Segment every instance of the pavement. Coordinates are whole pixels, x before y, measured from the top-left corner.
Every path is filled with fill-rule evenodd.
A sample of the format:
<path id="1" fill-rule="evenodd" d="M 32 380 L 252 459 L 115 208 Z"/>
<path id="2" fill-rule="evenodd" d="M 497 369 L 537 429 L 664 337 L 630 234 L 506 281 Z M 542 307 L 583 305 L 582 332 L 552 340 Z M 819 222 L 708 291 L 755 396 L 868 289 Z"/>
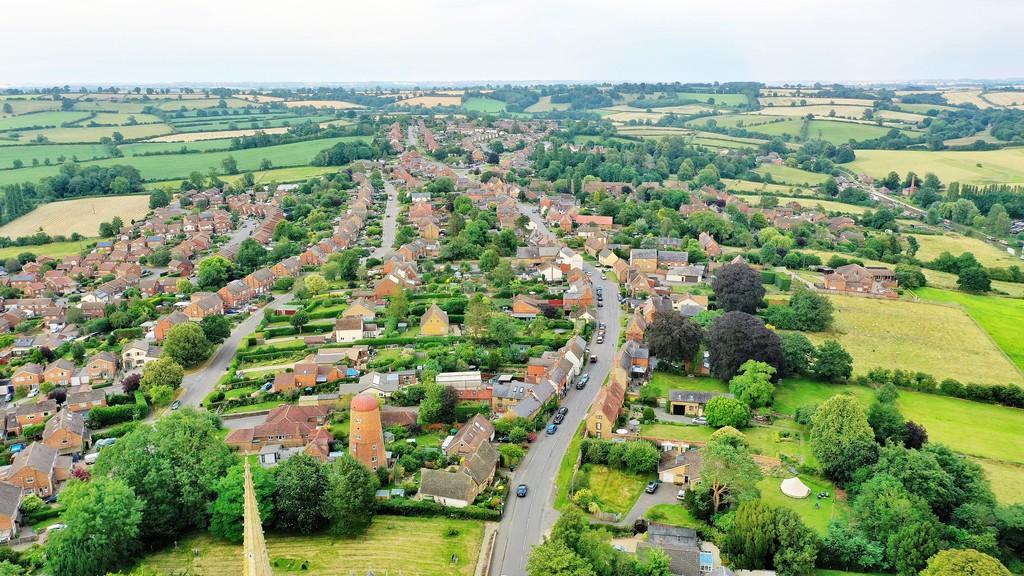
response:
<path id="1" fill-rule="evenodd" d="M 560 465 L 575 431 L 580 425 L 611 369 L 620 330 L 620 309 L 614 302 L 619 287 L 609 280 L 601 280 L 599 271 L 586 263 L 584 269 L 591 272 L 595 287 L 602 287 L 608 303 L 605 307 L 597 308 L 598 321 L 606 324 L 606 337 L 603 344 L 590 343 L 590 353 L 597 356 L 598 362 L 586 365 L 583 372 L 591 374 L 589 383 L 582 391 L 571 387 L 561 405 L 569 409 L 563 423 L 554 435 L 540 434 L 537 441 L 530 447 L 524 460 L 511 476 L 511 485 L 528 484 L 529 492 L 525 498 L 511 497 L 499 525 L 490 572 L 491 576 L 525 576 L 527 559 L 533 546 L 540 543 L 560 514 L 553 507 L 556 490 L 555 482 Z M 545 231 L 544 222 L 528 206 L 521 205 L 520 210 Z"/>

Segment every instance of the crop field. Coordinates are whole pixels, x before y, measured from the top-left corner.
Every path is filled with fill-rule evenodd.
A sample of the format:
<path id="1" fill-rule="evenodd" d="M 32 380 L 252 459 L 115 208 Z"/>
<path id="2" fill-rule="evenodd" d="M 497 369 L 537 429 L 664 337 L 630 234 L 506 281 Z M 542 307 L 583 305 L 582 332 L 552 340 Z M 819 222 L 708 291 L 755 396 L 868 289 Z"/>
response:
<path id="1" fill-rule="evenodd" d="M 824 117 L 829 116 L 830 112 L 834 111 L 836 116 L 846 118 L 861 119 L 864 111 L 870 106 L 858 105 L 852 105 L 830 104 L 825 103 L 802 106 L 783 106 L 769 107 L 762 110 L 761 113 L 772 116 L 785 116 L 804 117 L 811 113 L 817 117 Z"/>
<path id="2" fill-rule="evenodd" d="M 952 90 L 943 92 L 943 95 L 947 102 L 954 105 L 969 104 L 973 104 L 983 109 L 992 107 L 992 105 L 981 97 L 981 90 Z"/>
<path id="3" fill-rule="evenodd" d="M 466 100 L 461 106 L 467 110 L 493 114 L 499 113 L 505 111 L 505 102 L 493 98 L 479 97 L 474 97 Z"/>
<path id="4" fill-rule="evenodd" d="M 537 113 L 548 112 L 558 110 L 565 110 L 570 107 L 570 103 L 555 103 L 551 102 L 551 96 L 541 96 L 538 101 L 538 102 L 525 109 L 526 112 L 533 113 Z"/>
<path id="5" fill-rule="evenodd" d="M 927 285 L 930 287 L 952 290 L 958 290 L 957 277 L 955 274 L 926 269 L 922 269 L 927 281 Z M 992 280 L 991 285 L 993 290 L 1015 298 L 1024 298 L 1024 284 Z"/>
<path id="6" fill-rule="evenodd" d="M 317 108 L 330 108 L 342 110 L 357 108 L 362 108 L 361 105 L 345 101 L 327 100 L 304 100 L 300 101 L 288 101 L 284 102 L 284 105 L 290 108 L 313 106 Z"/>
<path id="7" fill-rule="evenodd" d="M 51 235 L 59 234 L 68 235 L 78 232 L 84 236 L 96 236 L 101 222 L 109 221 L 117 215 L 125 222 L 142 217 L 149 211 L 148 205 L 149 199 L 148 195 L 132 195 L 130 196 L 114 196 L 92 197 L 42 204 L 32 211 L 0 227 L 0 236 L 7 236 L 13 238 L 30 235 L 41 229 Z"/>
<path id="8" fill-rule="evenodd" d="M 417 96 L 399 101 L 395 103 L 400 106 L 421 106 L 426 107 L 449 106 L 456 107 L 461 106 L 461 96 L 446 95 L 444 96 Z"/>
<path id="9" fill-rule="evenodd" d="M 682 92 L 675 94 L 678 99 L 691 99 L 702 103 L 709 102 L 709 99 L 713 99 L 715 105 L 722 106 L 742 106 L 748 103 L 747 97 L 742 94 L 716 94 L 692 92 Z"/>
<path id="10" fill-rule="evenodd" d="M 74 110 L 79 111 L 98 111 L 120 113 L 134 114 L 141 113 L 151 103 L 139 102 L 115 102 L 103 100 L 99 101 L 83 100 L 77 100 L 74 105 Z"/>
<path id="11" fill-rule="evenodd" d="M 53 143 L 78 143 L 99 142 L 102 137 L 112 138 L 114 132 L 119 132 L 127 140 L 147 138 L 171 132 L 171 127 L 163 123 L 126 126 L 92 127 L 62 127 L 37 130 L 31 130 L 19 132 L 19 141 L 28 143 L 41 136 Z"/>
<path id="12" fill-rule="evenodd" d="M 337 539 L 325 534 L 302 536 L 268 534 L 266 540 L 270 558 L 278 573 L 300 573 L 312 576 L 332 576 L 371 572 L 378 574 L 415 574 L 421 576 L 469 576 L 474 573 L 483 537 L 483 522 L 430 518 L 377 516 L 367 532 L 355 539 Z M 173 549 L 166 549 L 143 560 L 140 565 L 161 575 L 179 574 L 183 570 L 194 576 L 234 576 L 241 573 L 242 546 L 225 542 L 206 534 L 197 534 L 186 539 Z M 305 569 L 297 566 L 303 561 L 307 562 Z M 452 564 L 452 557 L 457 557 L 457 564 Z M 294 561 L 295 567 L 286 566 Z"/>
<path id="13" fill-rule="evenodd" d="M 181 152 L 183 148 L 187 151 L 201 151 L 226 150 L 231 146 L 232 139 L 221 139 L 200 140 L 192 142 L 171 141 L 167 142 L 156 140 L 125 144 L 117 146 L 125 156 L 132 156 L 156 153 Z"/>
<path id="14" fill-rule="evenodd" d="M 200 97 L 192 98 L 172 99 L 159 101 L 156 105 L 160 110 L 178 110 L 183 107 L 187 109 L 213 108 L 218 106 L 221 101 L 221 98 L 204 98 L 199 95 L 195 95 Z M 223 100 L 228 108 L 241 108 L 251 106 L 251 102 L 235 98 L 227 98 Z"/>
<path id="15" fill-rule="evenodd" d="M 68 160 L 75 158 L 81 161 L 111 157 L 109 146 L 98 144 L 69 144 L 65 145 L 43 144 L 41 145 L 8 145 L 0 146 L 0 169 L 10 168 L 15 160 L 19 160 L 26 166 L 31 166 L 35 159 L 41 164 L 48 160 L 53 164 L 61 164 L 61 158 Z"/>
<path id="16" fill-rule="evenodd" d="M 925 114 L 931 110 L 950 110 L 954 109 L 953 107 L 944 105 L 910 103 L 901 103 L 897 106 L 902 110 L 908 112 L 920 114 Z"/>
<path id="17" fill-rule="evenodd" d="M 104 125 L 121 125 L 128 124 L 133 117 L 136 123 L 142 124 L 147 123 L 157 123 L 162 122 L 161 118 L 157 116 L 149 114 L 132 114 L 120 112 L 97 112 L 94 117 L 84 120 L 79 124 L 87 126 L 92 123 Z"/>
<path id="18" fill-rule="evenodd" d="M 806 171 L 801 169 L 775 165 L 771 164 L 763 164 L 755 170 L 762 175 L 770 174 L 775 181 L 796 185 L 817 185 L 823 183 L 829 177 L 823 174 Z"/>
<path id="19" fill-rule="evenodd" d="M 846 143 L 850 140 L 866 140 L 881 137 L 887 134 L 891 128 L 863 123 L 833 120 L 816 119 L 808 122 L 807 131 L 807 138 L 820 139 L 836 144 Z M 793 136 L 799 136 L 802 129 L 802 123 L 798 121 L 794 123 L 785 123 L 767 124 L 752 130 L 774 136 L 780 136 L 787 133 Z M 904 130 L 902 132 L 911 133 L 910 131 Z"/>
<path id="20" fill-rule="evenodd" d="M 1024 300 L 970 294 L 930 288 L 915 289 L 916 295 L 923 299 L 958 304 L 989 334 L 1018 367 L 1024 370 L 1024 340 L 1021 336 L 1024 325 Z"/>
<path id="21" fill-rule="evenodd" d="M 30 252 L 38 256 L 47 256 L 55 258 L 62 258 L 71 255 L 75 255 L 79 254 L 91 244 L 96 242 L 96 238 L 77 241 L 55 242 L 40 245 L 30 246 L 12 246 L 4 248 L 0 248 L 0 260 L 15 257 L 25 252 Z M 95 230 L 90 234 L 95 234 Z"/>
<path id="22" fill-rule="evenodd" d="M 282 134 L 288 132 L 288 127 L 277 127 L 253 129 L 220 130 L 197 132 L 185 132 L 165 135 L 150 139 L 146 142 L 161 142 L 168 143 L 197 142 L 207 140 L 229 139 L 239 137 L 250 136 L 262 131 L 267 134 Z"/>
<path id="23" fill-rule="evenodd" d="M 874 176 L 883 176 L 893 170 L 904 172 L 912 170 L 920 174 L 930 172 L 934 173 L 944 182 L 957 182 L 977 184 L 1024 183 L 1024 148 L 1010 148 L 1001 150 L 983 151 L 914 151 L 858 150 L 856 161 L 843 165 L 858 173 L 864 173 Z"/>
<path id="24" fill-rule="evenodd" d="M 857 106 L 863 108 L 872 106 L 874 101 L 869 99 L 816 97 L 811 95 L 799 96 L 792 95 L 790 96 L 763 96 L 759 97 L 759 102 L 766 108 L 810 106 L 818 105 L 837 106 Z"/>
<path id="25" fill-rule="evenodd" d="M 1024 377 L 982 329 L 963 310 L 936 304 L 835 295 L 830 295 L 835 311 L 834 327 L 829 333 L 809 333 L 808 337 L 817 344 L 829 338 L 837 339 L 854 358 L 854 372 L 860 374 L 877 367 L 918 371 L 928 373 L 939 379 L 950 377 L 965 383 L 993 384 L 1024 383 Z"/>
<path id="26" fill-rule="evenodd" d="M 1018 92 L 1011 91 L 1007 92 L 984 92 L 980 97 L 986 101 L 998 106 L 1011 107 L 1019 108 L 1024 107 L 1024 92 Z"/>
<path id="27" fill-rule="evenodd" d="M 817 207 L 825 211 L 849 214 L 862 214 L 870 208 L 845 203 L 814 198 L 786 197 L 778 197 L 780 204 L 795 202 L 808 209 L 813 209 Z M 761 197 L 757 195 L 750 195 L 740 194 L 739 197 L 756 206 L 759 202 Z"/>
<path id="28" fill-rule="evenodd" d="M 316 166 L 294 166 L 296 167 L 281 168 L 262 171 L 252 171 L 256 182 L 261 183 L 277 182 L 278 183 L 299 182 L 313 177 L 338 171 L 343 167 L 335 166 L 322 167 Z M 164 189 L 168 187 L 174 190 L 178 189 L 184 179 L 172 179 L 147 182 L 144 186 L 147 189 Z M 221 180 L 230 183 L 236 182 L 242 178 L 243 174 L 221 176 Z"/>
<path id="29" fill-rule="evenodd" d="M 957 256 L 965 252 L 971 252 L 982 265 L 990 267 L 1005 267 L 1022 264 L 1020 259 L 993 245 L 988 243 L 983 240 L 952 233 L 938 235 L 913 235 L 917 240 L 920 246 L 916 258 L 926 261 L 936 258 L 943 252 L 948 252 Z"/>
<path id="30" fill-rule="evenodd" d="M 1003 504 L 1024 504 L 1024 465 L 996 460 L 977 458 L 970 458 L 981 466 L 992 485 L 992 489 L 998 501 Z"/>

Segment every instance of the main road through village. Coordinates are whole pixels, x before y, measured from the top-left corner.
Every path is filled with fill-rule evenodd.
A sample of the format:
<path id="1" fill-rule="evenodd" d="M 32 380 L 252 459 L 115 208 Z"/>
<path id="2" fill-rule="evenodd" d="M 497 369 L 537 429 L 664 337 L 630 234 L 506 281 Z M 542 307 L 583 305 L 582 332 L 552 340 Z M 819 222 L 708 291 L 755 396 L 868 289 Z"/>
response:
<path id="1" fill-rule="evenodd" d="M 617 301 L 618 287 L 613 281 L 601 279 L 599 270 L 585 263 L 584 270 L 591 273 L 594 285 L 603 289 L 608 305 L 597 309 L 598 321 L 606 323 L 607 331 L 603 344 L 590 343 L 590 353 L 597 356 L 597 363 L 586 365 L 585 371 L 590 373 L 590 381 L 582 391 L 571 387 L 562 405 L 568 408 L 568 414 L 555 435 L 542 434 L 530 448 L 524 460 L 512 475 L 512 487 L 522 484 L 529 486 L 526 498 L 510 497 L 497 533 L 491 567 L 491 576 L 525 576 L 527 558 L 533 546 L 540 543 L 559 515 L 553 506 L 557 488 L 555 484 L 559 467 L 574 433 L 583 419 L 610 371 L 620 333 L 620 309 Z M 520 203 L 520 210 L 540 229 L 546 231 L 546 227 L 534 207 Z"/>

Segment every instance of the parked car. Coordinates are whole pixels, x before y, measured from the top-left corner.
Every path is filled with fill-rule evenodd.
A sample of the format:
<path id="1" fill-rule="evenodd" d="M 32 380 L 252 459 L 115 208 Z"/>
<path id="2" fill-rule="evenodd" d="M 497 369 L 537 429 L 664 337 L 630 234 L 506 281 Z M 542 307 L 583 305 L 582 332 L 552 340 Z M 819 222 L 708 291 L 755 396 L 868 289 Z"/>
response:
<path id="1" fill-rule="evenodd" d="M 564 406 L 561 406 L 557 411 L 557 413 L 562 415 L 565 416 L 568 412 L 568 408 Z"/>
<path id="2" fill-rule="evenodd" d="M 692 419 L 692 423 L 696 425 L 703 425 L 707 424 L 707 418 L 706 418 L 702 416 L 701 417 L 697 417 Z"/>
<path id="3" fill-rule="evenodd" d="M 181 401 L 179 400 L 175 400 L 170 406 L 171 411 L 178 410 L 181 406 Z"/>
<path id="4" fill-rule="evenodd" d="M 526 484 L 519 484 L 516 489 L 516 495 L 521 498 L 527 496 L 528 488 Z"/>
<path id="5" fill-rule="evenodd" d="M 591 356 L 590 354 L 590 363 L 596 363 L 598 360 L 597 356 L 592 354 Z"/>
<path id="6" fill-rule="evenodd" d="M 649 494 L 654 494 L 657 490 L 660 485 L 660 480 L 653 480 L 655 481 L 648 482 L 645 487 L 645 492 Z"/>
<path id="7" fill-rule="evenodd" d="M 67 525 L 63 523 L 56 523 L 52 524 L 45 529 L 47 533 L 58 531 L 67 528 Z"/>
<path id="8" fill-rule="evenodd" d="M 589 374 L 583 374 L 579 379 L 579 381 L 583 383 L 584 385 L 589 382 L 590 376 Z"/>
<path id="9" fill-rule="evenodd" d="M 603 334 L 599 334 L 596 340 L 597 345 L 598 344 L 602 344 L 604 340 L 604 338 Z"/>
<path id="10" fill-rule="evenodd" d="M 605 273 L 602 273 L 600 277 L 603 281 L 604 280 L 607 278 Z"/>
<path id="11" fill-rule="evenodd" d="M 561 414 L 557 412 L 553 418 L 553 423 L 557 425 L 557 424 L 561 424 L 564 420 L 564 415 Z"/>
<path id="12" fill-rule="evenodd" d="M 683 488 L 677 491 L 676 499 L 681 501 L 685 499 L 686 494 L 686 490 L 687 489 Z"/>
<path id="13" fill-rule="evenodd" d="M 27 395 L 27 398 L 33 398 L 39 395 L 40 392 L 38 388 L 32 388 Z"/>
<path id="14" fill-rule="evenodd" d="M 551 424 L 547 426 L 546 432 L 548 435 L 552 435 L 556 433 L 559 427 L 555 424 Z"/>
<path id="15" fill-rule="evenodd" d="M 603 308 L 603 303 L 600 299 L 597 304 L 598 309 L 599 308 Z"/>

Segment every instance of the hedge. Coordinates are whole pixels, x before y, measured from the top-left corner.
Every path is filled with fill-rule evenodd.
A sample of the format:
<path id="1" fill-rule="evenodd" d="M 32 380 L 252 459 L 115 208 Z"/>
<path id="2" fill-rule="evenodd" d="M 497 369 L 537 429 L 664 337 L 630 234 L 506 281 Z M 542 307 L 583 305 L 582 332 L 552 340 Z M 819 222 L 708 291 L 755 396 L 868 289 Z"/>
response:
<path id="1" fill-rule="evenodd" d="M 470 505 L 462 508 L 454 508 L 445 506 L 436 502 L 401 498 L 395 498 L 378 502 L 378 513 L 402 516 L 442 516 L 455 519 L 484 520 L 491 521 L 500 521 L 501 515 L 499 511 L 489 509 L 474 505 Z"/>
<path id="2" fill-rule="evenodd" d="M 120 438 L 133 430 L 141 423 L 136 421 L 131 421 L 113 426 L 106 430 L 94 433 L 91 436 L 93 440 L 97 440 L 109 438 Z"/>
<path id="3" fill-rule="evenodd" d="M 761 278 L 762 284 L 774 284 L 776 280 L 776 273 L 771 270 L 761 270 Z"/>
<path id="4" fill-rule="evenodd" d="M 897 387 L 927 393 L 943 395 L 977 402 L 1001 405 L 1014 408 L 1024 408 L 1024 388 L 1013 384 L 999 385 L 984 385 L 975 383 L 963 384 L 956 380 L 948 378 L 940 382 L 933 376 L 927 373 L 875 368 L 868 371 L 866 375 L 857 376 L 854 380 L 857 384 L 879 386 L 890 383 Z"/>
<path id="5" fill-rule="evenodd" d="M 299 331 L 294 326 L 282 326 L 280 327 L 269 327 L 264 329 L 264 337 L 270 338 L 293 335 L 299 335 Z M 335 325 L 331 324 L 307 324 L 303 326 L 302 335 L 310 334 L 325 333 L 333 331 Z"/>
<path id="6" fill-rule="evenodd" d="M 136 328 L 129 328 L 119 329 L 112 331 L 112 335 L 118 340 L 129 339 L 138 339 L 143 337 L 144 335 L 142 328 L 134 327 Z"/>
<path id="7" fill-rule="evenodd" d="M 88 428 L 96 429 L 131 421 L 141 420 L 148 414 L 149 408 L 144 396 L 141 392 L 135 392 L 136 402 L 131 404 L 125 404 L 113 406 L 96 407 L 90 410 L 87 419 Z"/>

